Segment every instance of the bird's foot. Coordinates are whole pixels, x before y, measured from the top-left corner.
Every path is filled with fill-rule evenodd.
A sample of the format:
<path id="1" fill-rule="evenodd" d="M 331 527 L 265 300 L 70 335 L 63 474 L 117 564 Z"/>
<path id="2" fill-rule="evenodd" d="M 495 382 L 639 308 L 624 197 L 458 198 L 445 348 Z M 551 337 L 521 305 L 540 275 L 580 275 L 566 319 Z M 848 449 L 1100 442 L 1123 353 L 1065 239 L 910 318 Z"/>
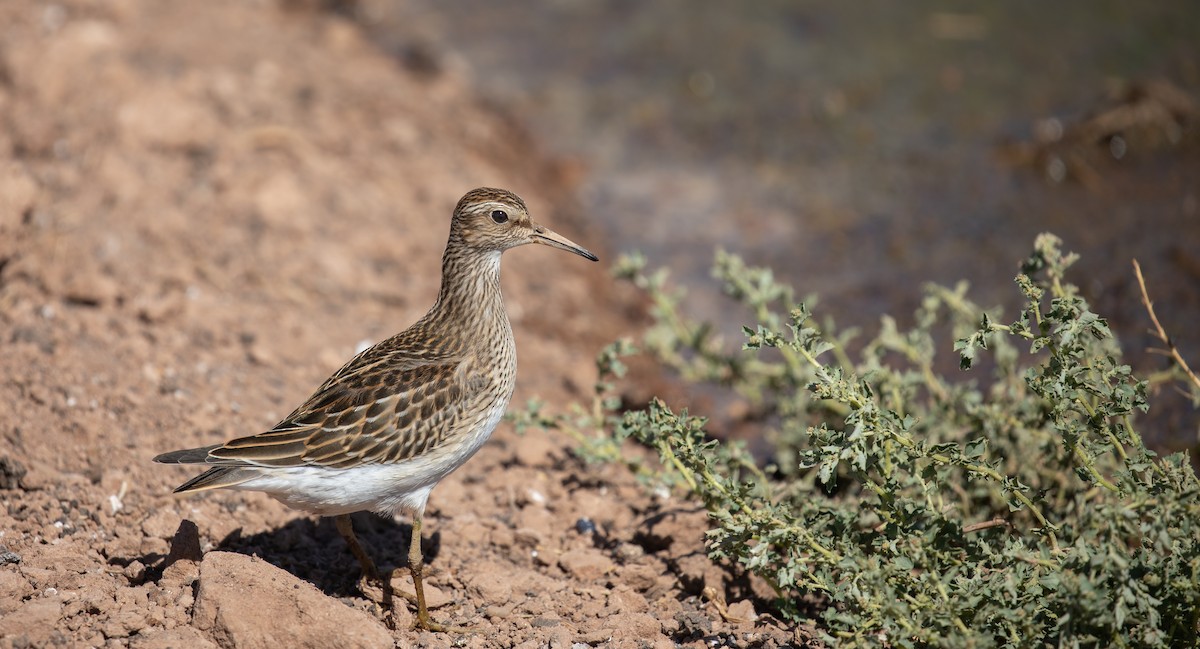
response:
<path id="1" fill-rule="evenodd" d="M 368 599 L 378 604 L 385 604 L 385 587 L 390 589 L 390 596 L 401 598 L 415 606 L 418 600 L 412 589 L 412 583 L 407 570 L 395 569 L 380 577 L 371 578 L 365 575 L 360 578 L 357 585 L 360 592 Z M 449 604 L 453 601 L 446 592 L 431 584 L 424 584 L 424 590 L 428 609 L 437 609 Z"/>
<path id="2" fill-rule="evenodd" d="M 377 575 L 373 576 L 365 574 L 360 576 L 356 585 L 361 594 L 369 600 L 380 605 L 384 604 L 387 597 L 385 591 L 385 584 L 381 578 Z"/>
<path id="3" fill-rule="evenodd" d="M 464 634 L 477 632 L 479 628 L 468 626 L 444 625 L 434 621 L 426 612 L 418 612 L 413 625 L 414 629 L 421 629 L 441 633 Z"/>
<path id="4" fill-rule="evenodd" d="M 400 597 L 415 608 L 419 605 L 417 596 L 410 589 L 409 571 L 397 569 L 380 575 L 362 575 L 357 582 L 357 588 L 364 597 L 379 606 L 387 617 L 389 627 L 394 627 L 395 599 Z M 467 633 L 475 631 L 474 627 L 444 625 L 433 621 L 426 611 L 423 617 L 418 610 L 413 618 L 413 627 L 436 632 L 457 633 Z M 424 584 L 427 610 L 440 608 L 452 602 L 450 597 L 440 589 L 429 584 Z"/>
<path id="5" fill-rule="evenodd" d="M 376 574 L 372 575 L 364 574 L 358 580 L 357 587 L 361 594 L 367 599 L 386 608 L 392 606 L 392 599 L 397 596 L 415 604 L 416 598 L 414 594 L 397 587 L 407 575 L 407 571 L 392 570 L 382 575 Z"/>

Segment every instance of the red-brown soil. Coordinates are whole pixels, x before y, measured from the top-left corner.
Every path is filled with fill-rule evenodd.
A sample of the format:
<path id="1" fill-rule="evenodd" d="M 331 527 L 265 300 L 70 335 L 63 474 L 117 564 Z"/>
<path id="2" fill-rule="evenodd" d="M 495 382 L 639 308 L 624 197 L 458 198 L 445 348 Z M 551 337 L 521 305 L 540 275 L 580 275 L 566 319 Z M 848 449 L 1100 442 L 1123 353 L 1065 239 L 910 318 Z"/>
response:
<path id="1" fill-rule="evenodd" d="M 389 631 L 383 611 L 356 591 L 357 565 L 330 522 L 292 511 L 260 494 L 225 492 L 180 498 L 169 492 L 193 473 L 149 462 L 156 453 L 261 431 L 286 414 L 363 342 L 380 340 L 418 318 L 433 300 L 450 209 L 464 191 L 483 184 L 511 188 L 526 198 L 536 218 L 603 255 L 585 212 L 570 203 L 568 177 L 507 119 L 476 100 L 464 72 L 400 64 L 372 46 L 354 26 L 333 15 L 246 1 L 177 2 L 8 0 L 0 5 L 0 563 L 0 646 L 219 647 L 370 646 L 563 647 L 782 646 L 802 638 L 772 619 L 740 580 L 703 556 L 704 513 L 686 501 L 653 498 L 621 469 L 584 467 L 555 433 L 515 434 L 506 423 L 478 456 L 434 491 L 425 527 L 436 620 L 475 627 L 465 635 L 415 632 L 403 602 Z M 602 343 L 632 330 L 633 300 L 612 288 L 603 266 L 539 246 L 506 254 L 504 287 L 520 351 L 518 404 L 535 395 L 558 407 L 585 397 L 595 377 L 591 358 Z M 362 540 L 383 566 L 404 566 L 409 526 L 365 514 L 355 517 Z"/>

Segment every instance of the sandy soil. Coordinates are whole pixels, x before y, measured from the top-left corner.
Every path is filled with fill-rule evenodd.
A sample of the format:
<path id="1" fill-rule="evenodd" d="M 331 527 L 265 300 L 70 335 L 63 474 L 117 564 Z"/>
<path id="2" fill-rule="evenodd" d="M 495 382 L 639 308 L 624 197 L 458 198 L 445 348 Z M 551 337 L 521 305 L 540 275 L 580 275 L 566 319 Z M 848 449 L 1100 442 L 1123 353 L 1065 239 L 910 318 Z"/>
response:
<path id="1" fill-rule="evenodd" d="M 652 498 L 624 472 L 583 467 L 553 433 L 515 434 L 507 424 L 473 461 L 434 491 L 425 527 L 436 619 L 477 629 L 454 637 L 411 631 L 411 614 L 401 605 L 395 631 L 384 626 L 385 613 L 355 589 L 357 566 L 330 522 L 296 513 L 259 494 L 221 493 L 180 499 L 169 492 L 191 472 L 149 463 L 155 453 L 260 431 L 288 412 L 360 345 L 394 333 L 423 313 L 434 296 L 450 208 L 464 191 L 478 185 L 508 186 L 524 196 L 537 218 L 603 255 L 604 247 L 569 197 L 572 171 L 547 160 L 510 121 L 473 97 L 468 74 L 423 55 L 398 64 L 337 16 L 268 2 L 8 1 L 0 4 L 0 545 L 0 647 L 81 646 L 143 647 L 376 646 L 556 647 L 785 646 L 805 637 L 775 622 L 750 583 L 711 564 L 702 553 L 703 513 L 686 501 Z M 612 288 L 602 265 L 539 247 L 506 255 L 505 288 L 520 351 L 519 404 L 535 394 L 557 405 L 585 395 L 594 378 L 591 357 L 602 343 L 632 329 L 633 301 Z M 408 523 L 360 515 L 360 537 L 383 566 L 404 566 Z"/>

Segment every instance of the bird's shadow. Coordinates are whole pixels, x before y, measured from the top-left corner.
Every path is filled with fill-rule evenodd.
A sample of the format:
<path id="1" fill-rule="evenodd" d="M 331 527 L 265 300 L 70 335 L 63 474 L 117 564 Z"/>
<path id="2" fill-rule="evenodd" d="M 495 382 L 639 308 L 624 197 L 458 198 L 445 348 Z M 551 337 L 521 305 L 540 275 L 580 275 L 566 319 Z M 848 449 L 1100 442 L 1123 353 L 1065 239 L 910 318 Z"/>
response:
<path id="1" fill-rule="evenodd" d="M 328 517 L 306 517 L 295 519 L 276 529 L 245 536 L 239 527 L 219 542 L 216 549 L 258 557 L 312 584 L 328 595 L 338 597 L 358 595 L 357 582 L 361 573 L 360 566 L 337 529 L 333 519 Z M 360 511 L 352 516 L 355 533 L 360 543 L 382 573 L 408 565 L 407 557 L 412 525 Z M 426 565 L 434 561 L 440 548 L 440 532 L 421 538 Z"/>

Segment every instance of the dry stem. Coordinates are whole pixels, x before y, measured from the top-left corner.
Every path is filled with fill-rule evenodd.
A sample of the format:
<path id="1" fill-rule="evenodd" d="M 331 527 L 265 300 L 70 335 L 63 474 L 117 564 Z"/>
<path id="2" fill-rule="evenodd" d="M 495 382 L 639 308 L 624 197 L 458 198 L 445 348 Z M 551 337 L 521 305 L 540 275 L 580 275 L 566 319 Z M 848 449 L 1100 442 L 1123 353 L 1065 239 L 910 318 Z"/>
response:
<path id="1" fill-rule="evenodd" d="M 1156 335 L 1167 347 L 1169 354 L 1197 388 L 1200 388 L 1200 379 L 1191 369 L 1178 350 L 1176 346 L 1164 330 L 1155 313 L 1147 291 L 1144 279 L 1138 261 L 1133 259 L 1133 265 L 1141 293 L 1143 303 L 1154 325 Z"/>

